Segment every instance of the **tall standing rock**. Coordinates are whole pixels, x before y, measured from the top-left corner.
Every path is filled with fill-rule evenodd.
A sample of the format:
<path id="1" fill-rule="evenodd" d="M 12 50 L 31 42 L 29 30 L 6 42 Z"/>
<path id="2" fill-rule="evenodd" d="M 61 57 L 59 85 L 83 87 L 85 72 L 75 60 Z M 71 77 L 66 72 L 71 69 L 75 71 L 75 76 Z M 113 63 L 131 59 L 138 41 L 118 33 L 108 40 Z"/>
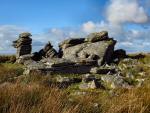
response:
<path id="1" fill-rule="evenodd" d="M 16 56 L 17 60 L 20 56 L 24 55 L 31 54 L 32 48 L 32 44 L 31 46 L 32 42 L 32 39 L 29 37 L 33 36 L 29 33 L 27 32 L 22 33 L 20 34 L 18 39 L 15 41 L 13 41 L 13 47 L 16 48 L 17 48 L 17 52 Z"/>

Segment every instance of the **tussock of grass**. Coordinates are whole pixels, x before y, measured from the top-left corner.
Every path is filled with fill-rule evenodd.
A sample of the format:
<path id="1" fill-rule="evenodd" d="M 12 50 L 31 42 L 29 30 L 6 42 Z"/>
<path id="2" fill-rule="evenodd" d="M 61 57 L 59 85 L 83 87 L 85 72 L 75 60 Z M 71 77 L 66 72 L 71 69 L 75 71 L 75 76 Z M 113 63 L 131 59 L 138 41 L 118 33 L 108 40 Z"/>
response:
<path id="1" fill-rule="evenodd" d="M 23 67 L 22 69 L 23 66 L 22 65 L 18 65 L 7 63 L 3 64 L 0 64 L 0 83 L 6 82 L 9 81 L 13 81 L 13 78 L 19 76 L 19 75 L 23 74 Z"/>
<path id="2" fill-rule="evenodd" d="M 82 110 L 83 106 L 81 106 L 81 103 L 78 103 L 69 101 L 69 97 L 68 93 L 63 91 L 56 88 L 51 88 L 40 86 L 36 84 L 25 85 L 15 84 L 11 84 L 11 86 L 10 86 L 7 84 L 6 84 L 0 87 L 0 112 L 3 113 L 77 113 L 81 112 L 82 113 Z M 88 109 L 92 109 L 91 106 L 90 108 L 86 108 Z M 88 105 L 87 107 L 89 107 Z"/>

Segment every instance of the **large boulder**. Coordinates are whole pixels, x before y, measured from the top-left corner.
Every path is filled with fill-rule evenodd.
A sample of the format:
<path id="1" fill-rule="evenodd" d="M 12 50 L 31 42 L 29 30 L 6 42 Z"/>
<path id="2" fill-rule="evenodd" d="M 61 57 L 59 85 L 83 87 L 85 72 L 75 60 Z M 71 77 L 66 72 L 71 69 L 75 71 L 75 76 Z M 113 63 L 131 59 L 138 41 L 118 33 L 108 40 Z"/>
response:
<path id="1" fill-rule="evenodd" d="M 105 40 L 92 43 L 93 42 L 87 42 L 73 46 L 69 47 L 65 49 L 63 49 L 63 55 L 62 57 L 66 59 L 73 60 L 76 58 L 83 59 L 83 58 L 86 59 L 94 60 L 98 61 L 98 64 L 101 65 L 105 63 L 109 63 L 112 59 L 112 56 L 114 51 L 114 47 L 116 43 L 116 41 L 112 39 L 108 39 L 110 40 Z"/>

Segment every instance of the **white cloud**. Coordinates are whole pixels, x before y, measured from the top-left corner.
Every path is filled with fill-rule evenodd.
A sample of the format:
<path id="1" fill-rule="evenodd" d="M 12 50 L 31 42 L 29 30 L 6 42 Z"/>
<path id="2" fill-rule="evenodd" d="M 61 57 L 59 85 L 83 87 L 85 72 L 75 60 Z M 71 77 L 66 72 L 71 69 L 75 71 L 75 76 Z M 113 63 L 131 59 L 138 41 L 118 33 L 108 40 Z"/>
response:
<path id="1" fill-rule="evenodd" d="M 121 42 L 120 45 L 127 46 L 127 47 L 132 46 L 133 46 L 133 43 L 129 42 Z"/>
<path id="2" fill-rule="evenodd" d="M 110 4 L 107 9 L 107 18 L 110 23 L 119 24 L 128 22 L 131 23 L 146 23 L 148 20 L 148 16 L 145 11 L 144 8 L 145 7 L 140 6 L 138 2 L 138 0 L 111 0 L 110 3 Z"/>
<path id="3" fill-rule="evenodd" d="M 84 32 L 89 32 L 87 33 L 92 32 L 95 30 L 96 26 L 97 25 L 93 22 L 91 21 L 87 21 L 89 22 L 83 24 L 82 29 Z"/>

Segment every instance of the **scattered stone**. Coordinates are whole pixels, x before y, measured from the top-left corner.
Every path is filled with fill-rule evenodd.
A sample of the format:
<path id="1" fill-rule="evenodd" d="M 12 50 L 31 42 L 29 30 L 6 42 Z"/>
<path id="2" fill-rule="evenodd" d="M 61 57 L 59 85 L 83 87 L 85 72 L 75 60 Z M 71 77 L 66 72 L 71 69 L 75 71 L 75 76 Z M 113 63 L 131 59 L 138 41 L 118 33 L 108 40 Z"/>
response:
<path id="1" fill-rule="evenodd" d="M 95 76 L 91 74 L 84 74 L 82 77 L 82 82 L 88 82 L 94 80 L 96 80 Z"/>
<path id="2" fill-rule="evenodd" d="M 136 79 L 137 83 L 136 87 L 137 85 L 137 87 L 141 87 L 143 84 L 145 80 L 146 79 Z"/>
<path id="3" fill-rule="evenodd" d="M 56 81 L 60 83 L 68 82 L 69 83 L 77 83 L 81 82 L 81 79 L 79 78 L 74 78 L 66 77 L 58 76 L 57 78 L 56 76 Z"/>
<path id="4" fill-rule="evenodd" d="M 94 89 L 98 88 L 97 85 L 97 84 L 96 80 L 91 81 L 93 82 L 88 83 L 89 87 L 89 88 Z"/>
<path id="5" fill-rule="evenodd" d="M 22 64 L 26 64 L 25 65 L 29 63 L 25 63 L 29 61 L 32 62 L 32 59 L 33 55 L 31 54 L 26 54 L 28 55 L 23 55 L 19 57 L 16 61 L 16 63 Z"/>
<path id="6" fill-rule="evenodd" d="M 62 77 L 60 76 L 56 78 L 57 82 L 62 83 L 66 82 L 70 83 L 72 81 L 71 78 L 67 77 Z"/>
<path id="7" fill-rule="evenodd" d="M 116 70 L 113 68 L 109 68 L 97 67 L 93 67 L 95 68 L 91 68 L 90 73 L 95 74 L 109 74 L 107 73 L 112 74 L 116 73 Z"/>
<path id="8" fill-rule="evenodd" d="M 77 91 L 71 94 L 74 95 L 78 95 L 76 96 L 86 95 L 88 93 L 84 91 Z"/>
<path id="9" fill-rule="evenodd" d="M 85 90 L 90 89 L 94 89 L 99 88 L 99 85 L 97 81 L 95 80 L 93 80 L 87 83 L 83 82 L 79 85 L 79 89 Z"/>
<path id="10" fill-rule="evenodd" d="M 109 75 L 103 75 L 102 77 L 101 75 L 101 79 L 103 86 L 107 89 L 112 89 L 124 87 L 122 88 L 128 88 L 129 87 L 128 83 L 124 81 L 123 77 L 119 76 Z"/>
<path id="11" fill-rule="evenodd" d="M 89 89 L 89 87 L 88 83 L 82 83 L 79 85 L 79 89 L 81 89 L 85 90 Z"/>

